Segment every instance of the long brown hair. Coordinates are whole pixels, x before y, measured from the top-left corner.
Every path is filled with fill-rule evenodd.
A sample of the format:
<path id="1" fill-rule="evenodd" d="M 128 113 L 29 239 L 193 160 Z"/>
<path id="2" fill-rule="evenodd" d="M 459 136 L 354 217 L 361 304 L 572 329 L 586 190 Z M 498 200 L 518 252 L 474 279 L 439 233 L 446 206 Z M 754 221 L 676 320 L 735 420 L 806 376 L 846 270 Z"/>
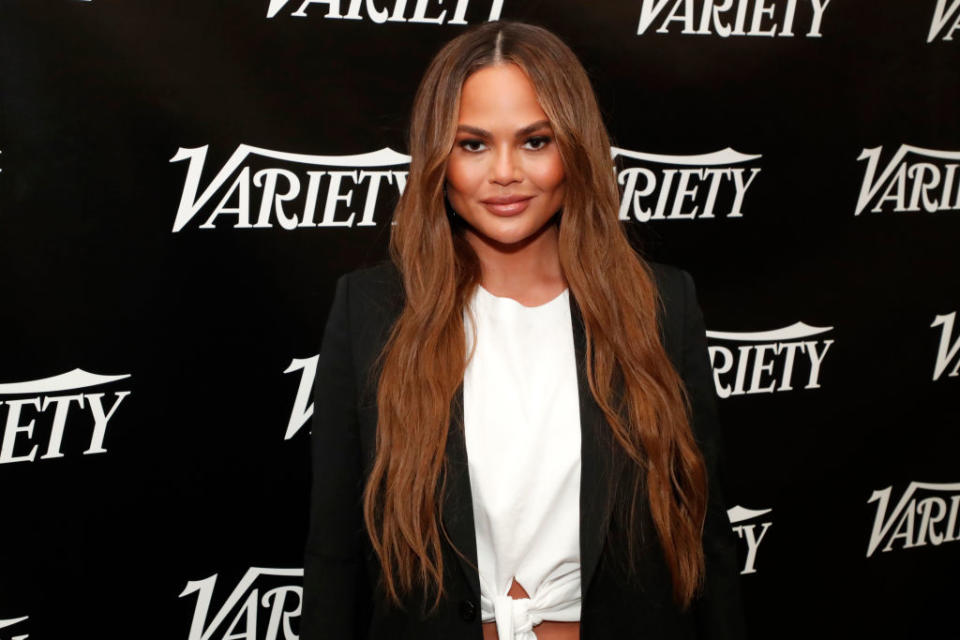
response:
<path id="1" fill-rule="evenodd" d="M 584 320 L 588 384 L 621 453 L 631 462 L 631 505 L 636 504 L 640 487 L 646 486 L 650 512 L 672 579 L 674 599 L 686 608 L 702 582 L 704 563 L 701 539 L 707 498 L 705 465 L 691 433 L 687 394 L 660 341 L 658 310 L 661 304 L 649 266 L 634 251 L 618 218 L 619 197 L 610 152 L 610 142 L 588 75 L 573 52 L 557 36 L 538 26 L 499 20 L 474 27 L 447 43 L 432 60 L 416 93 L 409 130 L 410 169 L 407 183 L 395 210 L 389 250 L 402 278 L 406 302 L 378 359 L 378 417 L 375 461 L 364 492 L 364 516 L 370 540 L 382 566 L 385 592 L 396 605 L 416 585 L 435 589 L 435 607 L 443 594 L 443 554 L 442 493 L 451 404 L 467 368 L 463 310 L 481 275 L 479 260 L 448 213 L 443 191 L 447 159 L 455 139 L 461 87 L 470 73 L 492 64 L 515 63 L 526 72 L 551 123 L 565 171 L 565 199 L 559 216 L 559 262 Z M 623 518 L 628 532 L 638 525 L 633 506 Z M 635 560 L 633 536 L 627 536 L 630 564 Z"/>

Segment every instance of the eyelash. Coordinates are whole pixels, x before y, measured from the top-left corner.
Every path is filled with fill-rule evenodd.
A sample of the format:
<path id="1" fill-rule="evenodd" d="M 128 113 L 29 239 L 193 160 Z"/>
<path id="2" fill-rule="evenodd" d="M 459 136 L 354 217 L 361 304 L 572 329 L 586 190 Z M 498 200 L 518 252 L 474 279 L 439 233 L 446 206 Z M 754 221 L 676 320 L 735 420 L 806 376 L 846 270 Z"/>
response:
<path id="1" fill-rule="evenodd" d="M 529 149 L 532 151 L 541 151 L 552 139 L 548 136 L 534 136 L 529 138 L 525 141 L 526 143 L 533 142 L 542 142 L 541 146 L 535 149 Z M 481 150 L 471 150 L 467 148 L 467 145 L 472 144 L 483 144 L 483 141 L 478 139 L 466 139 L 459 142 L 458 144 L 461 148 L 470 153 L 477 153 Z"/>

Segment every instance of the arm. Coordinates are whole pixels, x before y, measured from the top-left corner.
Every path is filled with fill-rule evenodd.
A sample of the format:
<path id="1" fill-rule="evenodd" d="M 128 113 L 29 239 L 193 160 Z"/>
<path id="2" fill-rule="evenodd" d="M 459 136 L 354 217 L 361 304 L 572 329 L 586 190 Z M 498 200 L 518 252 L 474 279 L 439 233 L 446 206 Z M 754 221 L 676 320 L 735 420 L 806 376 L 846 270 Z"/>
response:
<path id="1" fill-rule="evenodd" d="M 323 335 L 314 385 L 314 412 L 312 420 L 311 445 L 312 485 L 310 503 L 310 522 L 304 560 L 304 584 L 300 637 L 304 640 L 350 639 L 360 637 L 358 596 L 366 588 L 361 548 L 364 532 L 362 513 L 362 478 L 356 399 L 356 387 L 350 332 L 350 276 L 342 276 L 337 281 L 335 295 Z"/>
<path id="2" fill-rule="evenodd" d="M 692 603 L 699 637 L 714 639 L 742 639 L 745 633 L 742 608 L 736 538 L 732 530 L 726 511 L 727 506 L 723 494 L 725 479 L 725 459 L 721 430 L 718 419 L 716 397 L 706 341 L 706 331 L 693 280 L 689 273 L 683 270 L 684 308 L 682 375 L 690 397 L 692 412 L 692 430 L 705 459 L 708 476 L 708 503 L 703 535 L 706 570 L 703 594 Z"/>

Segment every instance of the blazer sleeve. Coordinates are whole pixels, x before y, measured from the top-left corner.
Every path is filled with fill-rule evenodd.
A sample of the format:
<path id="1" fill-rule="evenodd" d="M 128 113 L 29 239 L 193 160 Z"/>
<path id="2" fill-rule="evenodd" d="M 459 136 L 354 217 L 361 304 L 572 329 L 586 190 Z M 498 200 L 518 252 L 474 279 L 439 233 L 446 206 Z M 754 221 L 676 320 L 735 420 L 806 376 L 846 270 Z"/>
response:
<path id="1" fill-rule="evenodd" d="M 366 585 L 361 543 L 365 534 L 362 515 L 363 478 L 361 468 L 355 369 L 351 345 L 350 300 L 350 279 L 348 274 L 338 278 L 333 302 L 323 334 L 314 383 L 314 407 L 311 436 L 311 457 L 312 479 L 309 508 L 309 530 L 305 548 L 303 592 L 300 638 L 304 640 L 350 639 L 364 637 L 362 606 Z"/>
<path id="2" fill-rule="evenodd" d="M 705 460 L 708 476 L 708 502 L 703 535 L 706 572 L 703 592 L 692 604 L 699 638 L 741 640 L 745 635 L 737 551 L 737 541 L 727 515 L 724 494 L 726 475 L 724 447 L 717 412 L 717 404 L 706 341 L 706 331 L 702 311 L 697 300 L 695 285 L 690 274 L 683 270 L 684 309 L 683 338 L 683 377 L 691 400 L 692 428 Z"/>

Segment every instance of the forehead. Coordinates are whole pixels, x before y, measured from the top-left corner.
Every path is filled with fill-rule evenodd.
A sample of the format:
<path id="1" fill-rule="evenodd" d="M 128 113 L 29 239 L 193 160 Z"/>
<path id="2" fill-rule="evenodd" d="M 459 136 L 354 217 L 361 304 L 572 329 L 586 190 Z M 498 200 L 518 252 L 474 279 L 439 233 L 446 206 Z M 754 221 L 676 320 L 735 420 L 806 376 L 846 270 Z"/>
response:
<path id="1" fill-rule="evenodd" d="M 513 62 L 485 67 L 471 74 L 464 83 L 461 92 L 458 124 L 470 124 L 487 128 L 498 122 L 505 124 L 521 123 L 521 125 L 547 117 L 539 103 L 535 89 L 525 72 Z"/>

